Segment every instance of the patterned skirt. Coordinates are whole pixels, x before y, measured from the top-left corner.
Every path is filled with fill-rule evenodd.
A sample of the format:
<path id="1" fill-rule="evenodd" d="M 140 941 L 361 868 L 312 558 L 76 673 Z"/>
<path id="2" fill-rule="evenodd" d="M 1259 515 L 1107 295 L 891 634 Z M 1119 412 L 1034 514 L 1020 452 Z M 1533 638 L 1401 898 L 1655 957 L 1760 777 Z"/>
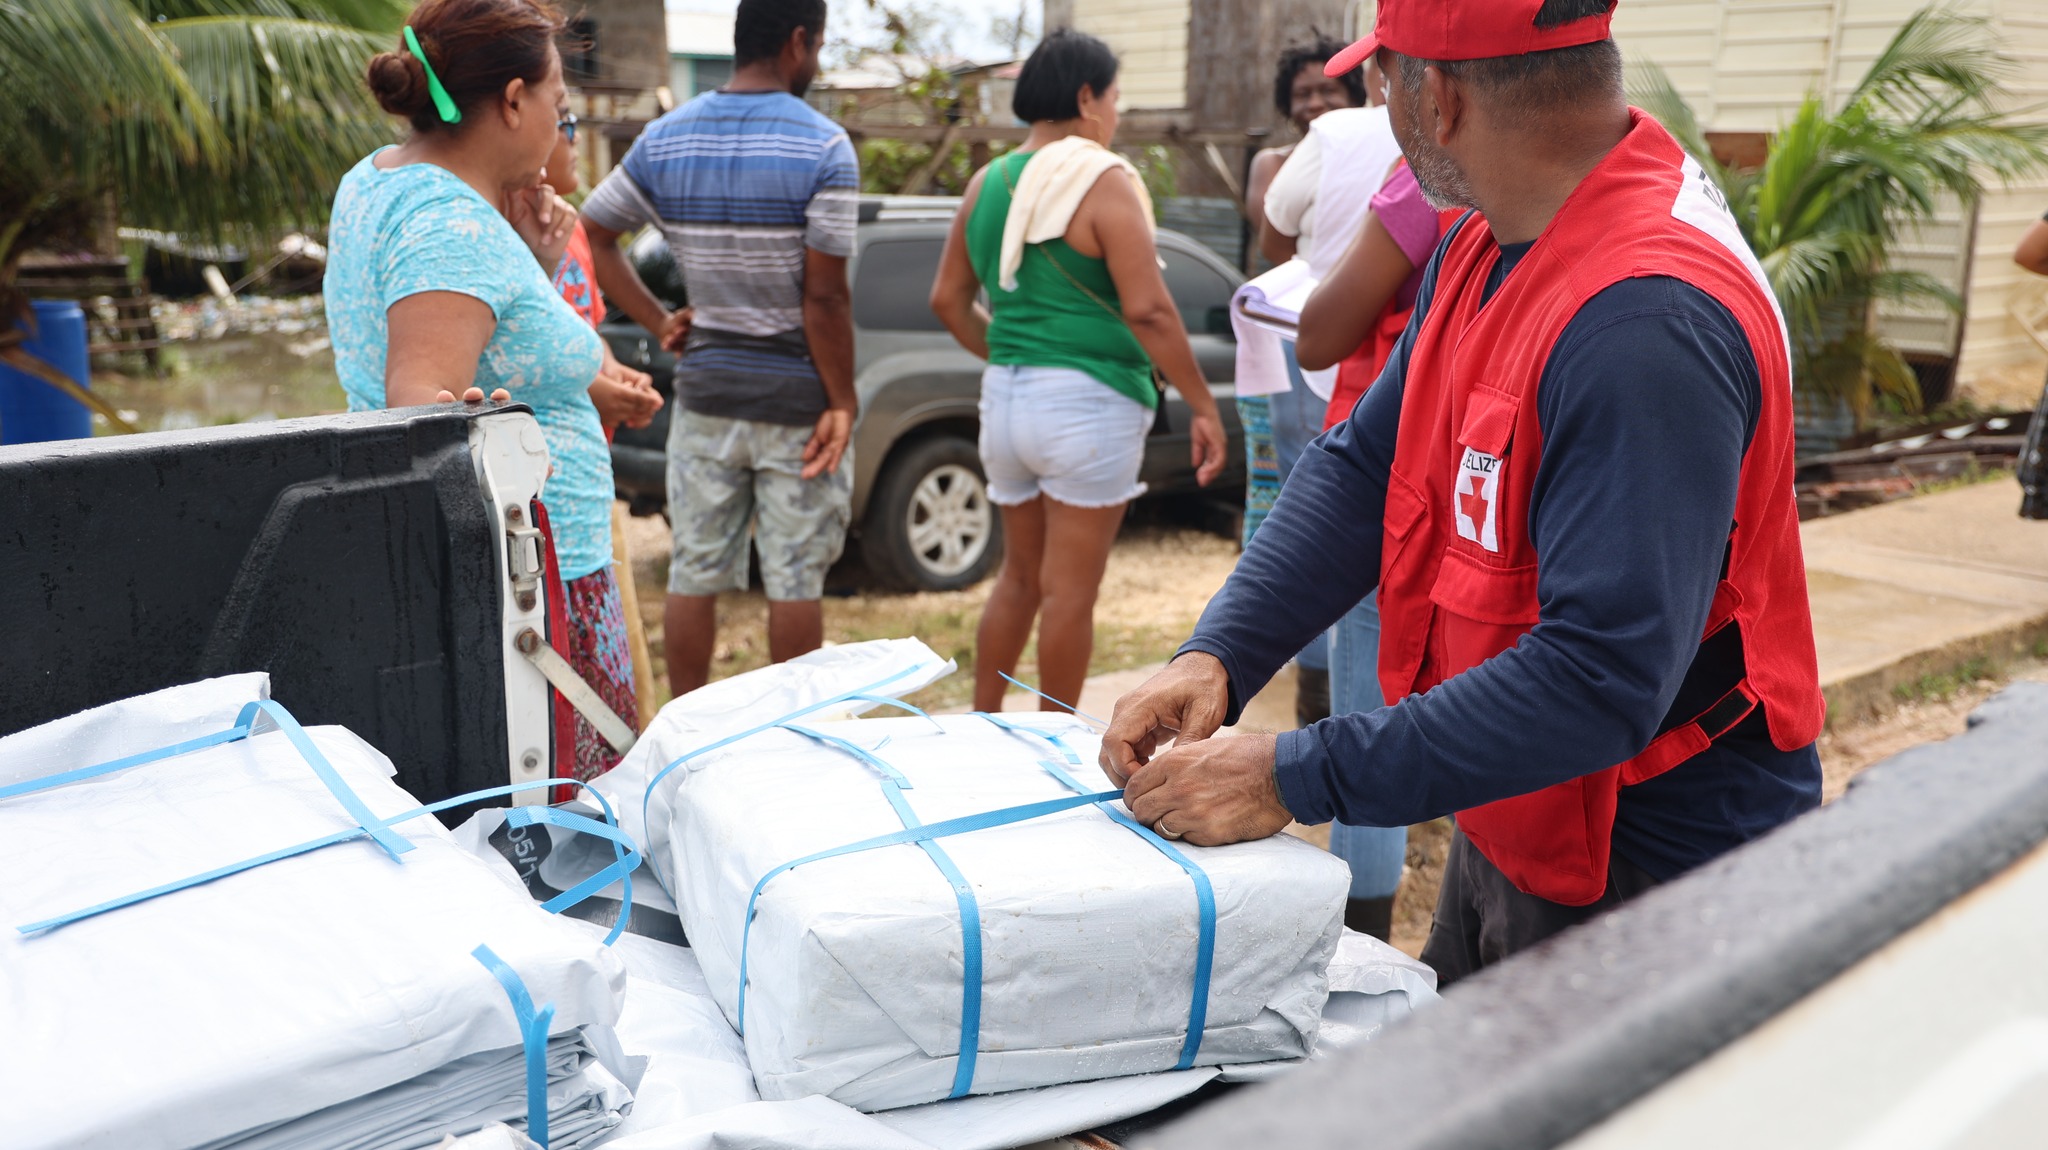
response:
<path id="1" fill-rule="evenodd" d="M 620 718 L 635 730 L 639 727 L 633 669 L 620 590 L 612 566 L 566 583 L 570 629 L 569 662 Z M 575 777 L 586 781 L 615 767 L 621 757 L 579 713 L 575 722 Z"/>
<path id="2" fill-rule="evenodd" d="M 1257 529 L 1273 506 L 1281 487 L 1280 469 L 1272 431 L 1269 399 L 1262 397 L 1237 398 L 1236 403 L 1245 436 L 1245 457 L 1247 464 L 1246 503 L 1241 543 L 1248 545 Z"/>

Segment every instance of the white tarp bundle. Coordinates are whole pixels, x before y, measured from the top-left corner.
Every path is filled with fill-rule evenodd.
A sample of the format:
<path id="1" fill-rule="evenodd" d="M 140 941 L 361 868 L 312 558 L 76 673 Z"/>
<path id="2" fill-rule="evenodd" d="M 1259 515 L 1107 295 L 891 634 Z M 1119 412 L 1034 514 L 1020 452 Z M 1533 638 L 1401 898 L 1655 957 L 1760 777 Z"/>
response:
<path id="1" fill-rule="evenodd" d="M 615 948 L 629 970 L 626 1007 L 618 1027 L 620 1042 L 629 1052 L 650 1057 L 631 1115 L 604 1144 L 604 1150 L 1007 1150 L 1148 1113 L 1215 1080 L 1238 1081 L 1289 1068 L 1293 1063 L 1252 1063 L 1113 1078 L 936 1102 L 867 1115 L 823 1096 L 766 1102 L 755 1090 L 743 1043 L 726 1023 L 692 951 L 628 934 Z M 1331 995 L 1313 1057 L 1373 1037 L 1380 1027 L 1436 1000 L 1433 975 L 1425 966 L 1379 941 L 1346 930 L 1330 968 Z"/>
<path id="2" fill-rule="evenodd" d="M 604 1031 L 620 1014 L 625 969 L 584 926 L 541 912 L 506 867 L 471 855 L 431 816 L 395 825 L 413 847 L 396 860 L 363 838 L 298 855 L 28 936 L 15 929 L 353 827 L 356 823 L 285 734 L 260 725 L 245 738 L 0 801 L 0 1075 L 6 1090 L 0 1142 L 13 1150 L 47 1147 L 107 1148 L 421 1146 L 526 1112 L 521 1035 L 505 989 L 470 952 L 484 944 L 520 977 L 536 1004 L 554 1004 L 548 1097 L 556 1150 L 588 1144 L 617 1124 L 634 1074 Z M 245 704 L 268 694 L 265 675 L 242 675 L 161 691 L 0 739 L 0 789 L 229 729 Z M 390 761 L 343 728 L 313 727 L 305 735 L 372 815 L 382 820 L 419 806 L 390 780 Z"/>
<path id="3" fill-rule="evenodd" d="M 772 1100 L 820 1094 L 867 1111 L 946 1098 L 1164 1070 L 1300 1058 L 1313 1047 L 1349 875 L 1342 861 L 1288 836 L 1216 849 L 1166 843 L 1114 818 L 1121 806 L 1090 804 L 970 833 L 841 854 L 772 874 L 793 861 L 897 831 L 1105 789 L 1094 736 L 1078 721 L 1058 716 L 1009 716 L 1017 730 L 976 715 L 843 721 L 824 716 L 867 708 L 866 696 L 907 693 L 951 668 L 919 643 L 895 641 L 830 649 L 798 662 L 728 681 L 719 699 L 691 695 L 665 709 L 619 769 L 599 785 L 632 820 L 645 803 L 648 858 L 678 904 L 692 947 L 722 1011 L 742 1034 L 760 1096 Z M 816 708 L 780 727 L 775 721 L 805 707 Z"/>

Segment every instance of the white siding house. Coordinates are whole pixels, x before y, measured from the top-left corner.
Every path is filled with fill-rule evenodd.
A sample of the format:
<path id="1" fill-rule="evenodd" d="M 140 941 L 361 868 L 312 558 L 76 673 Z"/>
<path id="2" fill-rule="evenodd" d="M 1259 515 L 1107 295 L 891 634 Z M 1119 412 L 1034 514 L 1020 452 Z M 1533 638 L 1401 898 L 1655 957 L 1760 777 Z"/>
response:
<path id="1" fill-rule="evenodd" d="M 1784 122 L 1808 92 L 1820 90 L 1837 100 L 1846 95 L 1919 2 L 1915 0 L 1623 0 L 1616 9 L 1615 35 L 1628 58 L 1654 60 L 1667 71 L 1711 132 L 1771 132 Z M 1959 288 L 1967 304 L 1960 318 L 1943 309 L 1908 311 L 1888 307 L 1881 312 L 1884 332 L 1909 353 L 1955 357 L 1958 392 L 1995 406 L 2031 406 L 2040 391 L 2048 356 L 2008 310 L 2041 299 L 2048 282 L 2020 270 L 2009 258 L 2023 230 L 2048 208 L 2048 180 L 1989 191 L 1970 219 L 1959 209 L 1921 229 L 1907 244 L 1902 260 Z M 2048 98 L 2048 6 L 2037 0 L 1971 0 L 1960 7 L 1991 18 L 1999 47 L 2021 66 L 2006 88 L 2013 107 L 2038 105 Z"/>
<path id="2" fill-rule="evenodd" d="M 1047 0 L 1044 25 L 1049 29 L 1067 24 L 1104 40 L 1120 57 L 1121 110 L 1158 110 L 1179 109 L 1187 106 L 1188 39 L 1192 0 L 1055 0 Z"/>

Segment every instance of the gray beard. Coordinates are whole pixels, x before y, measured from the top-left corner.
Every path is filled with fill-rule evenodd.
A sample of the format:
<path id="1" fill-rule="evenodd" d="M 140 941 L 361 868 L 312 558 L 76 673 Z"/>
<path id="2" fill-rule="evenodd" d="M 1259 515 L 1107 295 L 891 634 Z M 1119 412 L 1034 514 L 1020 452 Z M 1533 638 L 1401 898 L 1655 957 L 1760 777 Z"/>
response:
<path id="1" fill-rule="evenodd" d="M 1431 207 L 1439 211 L 1456 208 L 1477 208 L 1469 180 L 1447 155 L 1427 145 L 1422 145 L 1405 154 L 1424 197 Z"/>
<path id="2" fill-rule="evenodd" d="M 1440 211 L 1456 208 L 1477 208 L 1470 182 L 1448 155 L 1427 142 L 1419 123 L 1413 121 L 1396 125 L 1396 137 L 1425 199 L 1433 209 Z"/>

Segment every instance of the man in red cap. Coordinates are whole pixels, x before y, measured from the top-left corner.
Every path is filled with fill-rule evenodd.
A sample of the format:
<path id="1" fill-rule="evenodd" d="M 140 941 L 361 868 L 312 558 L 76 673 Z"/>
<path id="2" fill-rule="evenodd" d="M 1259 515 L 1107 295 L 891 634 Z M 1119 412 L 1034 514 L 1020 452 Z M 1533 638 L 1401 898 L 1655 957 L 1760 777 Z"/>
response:
<path id="1" fill-rule="evenodd" d="M 1609 0 L 1382 0 L 1373 33 L 1328 64 L 1343 69 L 1372 53 L 1389 77 L 1392 124 L 1425 194 L 1436 206 L 1472 208 L 1431 258 L 1409 328 L 1353 414 L 1311 445 L 1261 530 L 1173 663 L 1119 702 L 1103 743 L 1103 767 L 1125 786 L 1130 810 L 1165 836 L 1210 845 L 1270 835 L 1296 820 L 1398 827 L 1453 813 L 1458 821 L 1425 958 L 1448 983 L 1753 838 L 1818 804 L 1821 773 L 1813 741 L 1824 721 L 1797 528 L 1787 334 L 1769 287 L 1713 183 L 1657 123 L 1625 103 Z M 1383 619 L 1378 672 L 1389 706 L 1282 734 L 1211 739 L 1300 644 L 1377 586 Z"/>

